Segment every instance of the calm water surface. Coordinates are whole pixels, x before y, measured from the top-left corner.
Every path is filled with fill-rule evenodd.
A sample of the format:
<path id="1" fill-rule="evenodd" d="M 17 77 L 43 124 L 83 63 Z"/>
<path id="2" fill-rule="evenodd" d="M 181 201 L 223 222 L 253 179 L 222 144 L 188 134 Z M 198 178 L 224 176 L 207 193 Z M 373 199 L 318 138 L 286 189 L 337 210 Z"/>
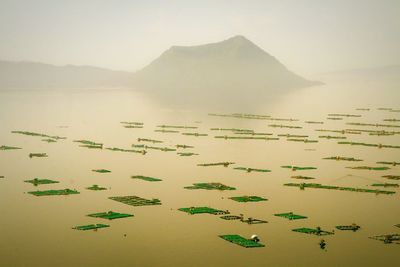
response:
<path id="1" fill-rule="evenodd" d="M 0 92 L 0 145 L 20 146 L 21 150 L 0 151 L 0 183 L 0 266 L 272 266 L 396 266 L 400 260 L 399 245 L 387 245 L 367 237 L 400 232 L 394 225 L 400 223 L 399 190 L 394 187 L 395 195 L 381 195 L 313 189 L 302 190 L 282 185 L 289 182 L 302 182 L 289 178 L 293 175 L 313 176 L 316 183 L 370 188 L 374 182 L 395 182 L 380 177 L 387 174 L 400 175 L 400 166 L 393 166 L 387 171 L 352 170 L 344 167 L 362 165 L 375 166 L 377 161 L 400 161 L 400 149 L 381 149 L 370 147 L 338 145 L 337 140 L 318 139 L 319 135 L 326 135 L 314 129 L 377 128 L 349 126 L 345 122 L 385 123 L 383 119 L 400 118 L 400 113 L 376 110 L 381 107 L 399 108 L 397 93 L 392 91 L 376 93 L 378 88 L 371 88 L 331 85 L 300 90 L 270 100 L 261 105 L 239 106 L 235 108 L 223 106 L 207 108 L 173 106 L 128 90 L 93 90 Z M 172 147 L 178 144 L 192 145 L 198 156 L 180 157 L 175 153 L 150 150 L 146 155 L 82 148 L 72 140 L 87 139 L 104 143 L 106 147 L 130 148 L 139 137 L 163 140 L 162 146 Z M 211 127 L 228 128 L 249 128 L 259 132 L 270 132 L 275 136 L 286 133 L 310 135 L 309 139 L 317 139 L 319 143 L 305 143 L 289 142 L 283 137 L 278 141 L 214 139 L 222 132 L 210 131 Z M 225 221 L 214 215 L 188 215 L 176 209 L 191 206 L 208 206 L 255 218 L 267 220 L 268 224 L 250 225 L 236 221 Z M 357 232 L 335 231 L 335 235 L 324 237 L 327 242 L 327 250 L 319 249 L 320 237 L 292 232 L 293 228 L 321 226 L 323 230 L 333 230 L 336 225 L 346 225 L 355 222 L 363 227 Z M 209 112 L 240 112 L 270 115 L 274 117 L 299 119 L 294 122 L 239 119 L 207 116 Z M 247 238 L 257 233 L 265 248 L 246 249 L 218 238 L 221 234 L 239 234 Z M 147 198 L 160 198 L 162 206 L 133 207 L 108 199 L 109 196 L 135 195 Z M 388 136 L 371 136 L 364 133 L 360 135 L 345 135 L 350 141 L 400 145 L 400 135 Z M 207 137 L 186 136 L 179 133 L 159 133 L 154 131 L 159 124 L 198 126 L 196 130 L 180 131 L 207 133 Z M 216 162 L 233 161 L 237 166 L 270 169 L 270 173 L 248 173 L 222 167 L 197 167 L 198 163 Z M 235 187 L 237 191 L 189 190 L 183 188 L 197 182 L 218 182 Z M 87 214 L 110 210 L 134 214 L 134 217 L 110 221 L 88 217 Z M 72 188 L 80 191 L 80 195 L 37 197 L 27 191 Z M 12 130 L 24 130 L 68 137 L 55 143 L 47 143 L 36 137 L 12 134 Z M 264 203 L 238 203 L 227 198 L 241 195 L 257 195 L 270 199 Z M 112 227 L 93 231 L 76 231 L 72 226 L 104 222 Z M 59 184 L 34 186 L 22 181 L 37 177 L 58 180 Z M 305 220 L 290 221 L 272 215 L 289 211 L 308 216 Z M 329 113 L 361 114 L 362 118 L 346 118 L 336 121 L 326 119 Z M 364 159 L 363 162 L 329 161 L 321 158 L 337 155 Z M 291 172 L 280 165 L 316 166 L 317 170 Z M 144 129 L 126 129 L 121 126 L 120 121 L 138 121 L 144 123 Z M 152 182 L 130 179 L 130 175 L 144 175 L 162 178 L 161 182 Z M 302 125 L 302 129 L 271 128 L 268 124 Z M 46 152 L 49 158 L 28 158 L 30 152 Z M 106 187 L 106 191 L 91 191 L 84 188 L 95 184 Z M 110 169 L 112 173 L 102 174 L 90 171 L 99 168 Z M 303 123 L 307 120 L 324 121 L 324 125 Z M 370 111 L 357 111 L 356 108 L 370 108 Z M 399 131 L 399 128 L 378 128 Z"/>

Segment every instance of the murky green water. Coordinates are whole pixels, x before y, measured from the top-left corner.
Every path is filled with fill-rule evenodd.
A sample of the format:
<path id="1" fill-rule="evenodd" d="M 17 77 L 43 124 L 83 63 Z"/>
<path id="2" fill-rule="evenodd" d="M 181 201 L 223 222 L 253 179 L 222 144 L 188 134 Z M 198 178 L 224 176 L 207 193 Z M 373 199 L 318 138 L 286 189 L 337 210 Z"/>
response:
<path id="1" fill-rule="evenodd" d="M 372 128 L 345 125 L 346 122 L 384 123 L 383 119 L 400 117 L 400 113 L 376 110 L 381 107 L 398 108 L 398 93 L 392 92 L 374 94 L 371 88 L 350 88 L 336 85 L 301 90 L 278 97 L 257 106 L 194 108 L 172 106 L 128 90 L 112 91 L 46 91 L 0 92 L 0 145 L 20 146 L 21 150 L 0 151 L 0 174 L 5 176 L 0 182 L 0 234 L 0 266 L 352 266 L 368 266 L 397 265 L 400 245 L 383 243 L 367 237 L 400 232 L 394 225 L 400 223 L 399 203 L 399 189 L 385 188 L 397 192 L 393 195 L 382 195 L 313 189 L 302 190 L 282 185 L 289 182 L 302 182 L 290 178 L 293 174 L 317 177 L 310 182 L 334 185 L 370 188 L 374 182 L 395 182 L 380 177 L 387 174 L 400 175 L 400 166 L 393 166 L 387 171 L 352 170 L 344 167 L 366 165 L 375 167 L 377 161 L 400 161 L 400 149 L 381 149 L 370 147 L 338 145 L 336 140 L 318 139 L 317 129 Z M 106 147 L 119 147 L 128 149 L 139 137 L 163 140 L 162 146 L 172 147 L 178 144 L 192 145 L 198 156 L 180 157 L 175 153 L 150 150 L 146 155 L 82 148 L 72 140 L 87 139 L 104 143 Z M 249 128 L 259 132 L 271 132 L 275 138 L 278 134 L 305 134 L 320 141 L 315 144 L 289 142 L 283 137 L 278 141 L 214 139 L 220 132 L 210 131 L 211 127 L 230 128 Z M 236 221 L 225 221 L 214 215 L 188 215 L 176 209 L 191 206 L 208 206 L 255 218 L 267 220 L 268 224 L 250 225 Z M 336 231 L 334 235 L 325 237 L 327 249 L 321 250 L 318 244 L 321 237 L 292 232 L 293 228 L 321 226 L 323 230 L 333 230 L 336 225 L 346 225 L 354 222 L 362 226 L 358 232 Z M 249 120 L 207 116 L 209 112 L 244 112 L 270 115 L 274 117 L 300 119 L 296 122 Z M 246 249 L 218 238 L 221 234 L 239 234 L 245 237 L 257 234 L 266 246 L 262 248 Z M 109 196 L 134 195 L 162 200 L 162 206 L 133 207 L 108 199 Z M 207 137 L 185 136 L 179 133 L 158 133 L 154 131 L 159 124 L 198 126 L 198 130 L 186 130 L 192 132 L 208 133 Z M 388 136 L 371 136 L 364 133 L 360 135 L 345 135 L 350 141 L 400 145 L 400 135 Z M 197 167 L 198 163 L 216 162 L 233 161 L 236 165 L 273 170 L 269 173 L 248 173 L 235 170 L 231 167 Z M 183 188 L 197 182 L 218 182 L 235 187 L 236 191 L 187 190 Z M 87 214 L 109 210 L 132 213 L 134 217 L 110 221 L 86 217 Z M 72 188 L 80 191 L 80 195 L 37 197 L 27 191 Z M 47 143 L 36 137 L 12 134 L 11 130 L 24 130 L 68 137 L 55 143 Z M 270 201 L 255 203 L 238 203 L 227 198 L 241 195 L 259 195 Z M 72 230 L 72 226 L 104 222 L 112 227 L 93 231 Z M 308 216 L 305 220 L 289 221 L 272 215 L 289 211 Z M 59 184 L 34 186 L 23 181 L 37 177 L 58 180 Z M 326 120 L 328 113 L 362 114 L 362 118 L 345 118 L 341 121 Z M 337 155 L 364 159 L 363 162 L 329 161 L 321 158 Z M 280 165 L 316 166 L 317 170 L 291 172 Z M 125 129 L 119 121 L 138 121 L 144 123 L 144 129 Z M 130 175 L 144 175 L 162 178 L 162 182 L 152 182 L 130 179 Z M 302 125 L 303 129 L 283 129 L 268 127 L 268 124 Z M 49 158 L 29 158 L 28 153 L 45 151 Z M 107 187 L 106 191 L 92 191 L 84 189 L 94 184 Z M 112 170 L 107 174 L 95 173 L 90 170 L 102 168 Z M 307 120 L 325 121 L 323 125 L 303 123 Z M 371 111 L 356 111 L 355 108 L 371 108 Z M 220 101 L 229 102 L 228 98 Z"/>

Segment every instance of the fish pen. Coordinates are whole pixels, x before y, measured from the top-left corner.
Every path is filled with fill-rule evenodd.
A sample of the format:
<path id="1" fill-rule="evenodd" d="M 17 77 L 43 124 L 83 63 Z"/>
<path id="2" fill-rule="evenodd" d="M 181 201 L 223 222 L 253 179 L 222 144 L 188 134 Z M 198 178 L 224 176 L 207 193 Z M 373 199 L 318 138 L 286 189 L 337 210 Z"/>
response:
<path id="1" fill-rule="evenodd" d="M 78 194 L 80 193 L 76 190 L 68 189 L 63 189 L 59 190 L 52 190 L 36 191 L 32 191 L 27 193 L 37 196 L 47 196 L 64 195 Z"/>
<path id="2" fill-rule="evenodd" d="M 136 196 L 120 196 L 116 197 L 109 197 L 109 199 L 120 202 L 127 205 L 134 206 L 145 206 L 162 205 L 161 200 L 157 199 L 147 199 Z"/>
<path id="3" fill-rule="evenodd" d="M 282 213 L 274 214 L 274 216 L 285 218 L 291 220 L 305 219 L 309 217 L 307 217 L 302 215 L 294 214 L 293 212 L 290 212 L 286 213 Z"/>
<path id="4" fill-rule="evenodd" d="M 219 237 L 227 241 L 235 244 L 246 248 L 265 247 L 265 245 L 258 242 L 252 239 L 247 239 L 239 235 L 220 235 Z"/>
<path id="5" fill-rule="evenodd" d="M 218 190 L 222 191 L 227 190 L 236 190 L 236 188 L 224 185 L 224 184 L 213 182 L 215 183 L 195 183 L 191 186 L 183 187 L 186 189 L 194 190 L 198 189 L 211 190 Z"/>
<path id="6" fill-rule="evenodd" d="M 323 189 L 337 190 L 354 192 L 371 193 L 380 194 L 384 194 L 389 195 L 397 193 L 393 191 L 380 190 L 372 189 L 355 188 L 351 187 L 342 187 L 338 186 L 324 185 L 316 183 L 288 183 L 283 185 L 287 186 L 298 187 L 303 190 L 306 188 Z"/>
<path id="7" fill-rule="evenodd" d="M 271 170 L 265 169 L 250 168 L 248 167 L 236 167 L 232 169 L 239 170 L 240 170 L 248 172 L 248 173 L 253 172 L 271 172 Z"/>
<path id="8" fill-rule="evenodd" d="M 178 210 L 192 215 L 197 214 L 207 214 L 218 215 L 229 214 L 229 211 L 225 210 L 220 210 L 208 207 L 191 207 L 187 208 L 179 208 Z"/>
<path id="9" fill-rule="evenodd" d="M 109 225 L 103 224 L 90 224 L 88 225 L 76 226 L 71 229 L 80 230 L 84 230 L 82 231 L 91 230 L 97 230 L 97 229 L 110 227 Z"/>
<path id="10" fill-rule="evenodd" d="M 135 175 L 130 177 L 133 179 L 139 179 L 144 181 L 153 182 L 162 181 L 162 179 L 151 177 L 139 175 Z"/>
<path id="11" fill-rule="evenodd" d="M 256 196 L 237 196 L 235 197 L 229 197 L 229 199 L 239 202 L 253 202 L 268 201 L 268 199 L 262 197 Z"/>
<path id="12" fill-rule="evenodd" d="M 112 211 L 107 211 L 109 212 L 104 212 L 89 214 L 86 216 L 97 218 L 107 219 L 110 220 L 123 218 L 132 217 L 135 215 L 130 214 L 114 212 Z"/>

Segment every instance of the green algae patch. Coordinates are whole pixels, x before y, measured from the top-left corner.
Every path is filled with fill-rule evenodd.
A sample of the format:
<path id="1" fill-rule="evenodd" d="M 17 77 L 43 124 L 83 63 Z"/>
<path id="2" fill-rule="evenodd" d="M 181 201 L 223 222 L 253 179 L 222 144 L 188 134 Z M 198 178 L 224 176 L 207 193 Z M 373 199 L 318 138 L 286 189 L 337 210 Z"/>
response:
<path id="1" fill-rule="evenodd" d="M 245 167 L 236 167 L 234 169 L 236 170 L 240 170 L 248 172 L 271 172 L 271 170 L 265 169 L 260 169 Z"/>
<path id="2" fill-rule="evenodd" d="M 97 230 L 97 229 L 110 227 L 109 225 L 103 224 L 90 224 L 88 225 L 76 226 L 71 229 L 86 231 L 87 230 Z"/>
<path id="3" fill-rule="evenodd" d="M 227 241 L 243 247 L 248 248 L 265 247 L 265 245 L 257 242 L 257 241 L 251 239 L 247 239 L 239 235 L 220 235 L 219 237 Z"/>
<path id="4" fill-rule="evenodd" d="M 134 206 L 143 206 L 162 205 L 161 200 L 157 199 L 147 199 L 136 196 L 120 196 L 116 197 L 109 197 L 109 199 L 120 202 L 127 205 Z"/>
<path id="5" fill-rule="evenodd" d="M 216 163 L 205 163 L 197 164 L 197 166 L 207 167 L 212 166 L 222 166 L 227 167 L 232 164 L 236 164 L 233 162 L 218 162 Z"/>
<path id="6" fill-rule="evenodd" d="M 103 212 L 91 214 L 87 215 L 87 216 L 97 218 L 101 218 L 110 220 L 123 218 L 132 217 L 134 216 L 131 214 L 120 213 L 111 211 L 107 211 L 109 212 Z"/>
<path id="7" fill-rule="evenodd" d="M 80 193 L 76 190 L 68 189 L 63 189 L 59 190 L 52 190 L 36 191 L 32 191 L 27 193 L 37 196 L 48 196 L 61 195 L 65 195 L 78 194 Z"/>
<path id="8" fill-rule="evenodd" d="M 93 185 L 89 187 L 86 188 L 86 189 L 94 191 L 98 191 L 107 190 L 107 188 L 103 187 L 101 187 L 95 184 L 96 185 Z"/>
<path id="9" fill-rule="evenodd" d="M 0 146 L 0 150 L 16 150 L 21 149 L 23 148 L 10 146 L 5 145 L 1 145 L 3 146 Z"/>
<path id="10" fill-rule="evenodd" d="M 132 179 L 138 179 L 150 182 L 153 182 L 162 181 L 162 179 L 151 177 L 139 175 L 134 175 L 136 176 L 131 176 Z"/>
<path id="11" fill-rule="evenodd" d="M 332 235 L 335 233 L 333 232 L 323 230 L 322 231 L 320 227 L 315 227 L 317 228 L 297 228 L 292 230 L 292 231 L 302 233 L 316 235 L 321 236 L 328 235 Z"/>
<path id="12" fill-rule="evenodd" d="M 91 171 L 95 172 L 100 173 L 109 173 L 112 171 L 105 169 L 94 169 Z"/>
<path id="13" fill-rule="evenodd" d="M 307 217 L 302 215 L 294 214 L 293 212 L 289 212 L 287 213 L 282 213 L 274 214 L 274 216 L 276 216 L 284 218 L 291 220 L 305 219 L 309 217 Z"/>
<path id="14" fill-rule="evenodd" d="M 31 180 L 26 180 L 23 182 L 34 184 L 32 185 L 38 186 L 36 185 L 50 184 L 59 183 L 59 181 L 49 180 L 51 179 L 45 179 L 35 178 Z"/>
<path id="15" fill-rule="evenodd" d="M 257 196 L 238 196 L 234 197 L 230 197 L 229 199 L 239 202 L 256 202 L 267 201 L 268 199 Z"/>
<path id="16" fill-rule="evenodd" d="M 229 214 L 229 211 L 220 210 L 208 207 L 191 207 L 187 208 L 180 208 L 177 210 L 185 212 L 189 214 L 209 214 L 216 215 Z"/>
<path id="17" fill-rule="evenodd" d="M 213 182 L 215 183 L 195 183 L 191 186 L 184 187 L 185 189 L 189 189 L 191 190 L 195 189 L 214 190 L 218 190 L 222 191 L 227 190 L 236 190 L 236 188 L 224 185 L 224 184 Z"/>
<path id="18" fill-rule="evenodd" d="M 288 165 L 284 166 L 281 166 L 281 168 L 285 168 L 290 169 L 293 171 L 302 170 L 314 170 L 318 168 L 314 167 L 303 167 L 295 166 Z"/>
<path id="19" fill-rule="evenodd" d="M 316 183 L 288 183 L 283 185 L 287 186 L 298 187 L 303 190 L 306 188 L 322 189 L 337 190 L 355 192 L 369 193 L 382 194 L 387 194 L 387 195 L 391 194 L 395 194 L 397 192 L 391 191 L 380 190 L 372 189 L 355 188 L 351 187 L 343 187 L 327 185 L 324 185 Z"/>

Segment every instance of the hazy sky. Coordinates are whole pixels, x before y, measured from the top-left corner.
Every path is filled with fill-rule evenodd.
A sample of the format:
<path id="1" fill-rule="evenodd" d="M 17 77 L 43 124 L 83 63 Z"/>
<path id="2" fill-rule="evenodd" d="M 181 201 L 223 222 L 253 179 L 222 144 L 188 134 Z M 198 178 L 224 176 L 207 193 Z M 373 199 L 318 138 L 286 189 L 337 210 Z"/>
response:
<path id="1" fill-rule="evenodd" d="M 334 70 L 395 64 L 400 64 L 400 0 L 266 0 L 262 1 L 250 0 L 237 1 L 233 0 L 184 0 L 180 1 L 90 0 L 0 0 L 0 59 L 37 61 L 61 65 L 65 64 L 92 65 L 120 70 L 138 70 L 157 57 L 172 45 L 192 45 L 219 41 L 238 34 L 243 35 L 277 58 L 289 68 L 301 74 L 311 74 Z"/>

